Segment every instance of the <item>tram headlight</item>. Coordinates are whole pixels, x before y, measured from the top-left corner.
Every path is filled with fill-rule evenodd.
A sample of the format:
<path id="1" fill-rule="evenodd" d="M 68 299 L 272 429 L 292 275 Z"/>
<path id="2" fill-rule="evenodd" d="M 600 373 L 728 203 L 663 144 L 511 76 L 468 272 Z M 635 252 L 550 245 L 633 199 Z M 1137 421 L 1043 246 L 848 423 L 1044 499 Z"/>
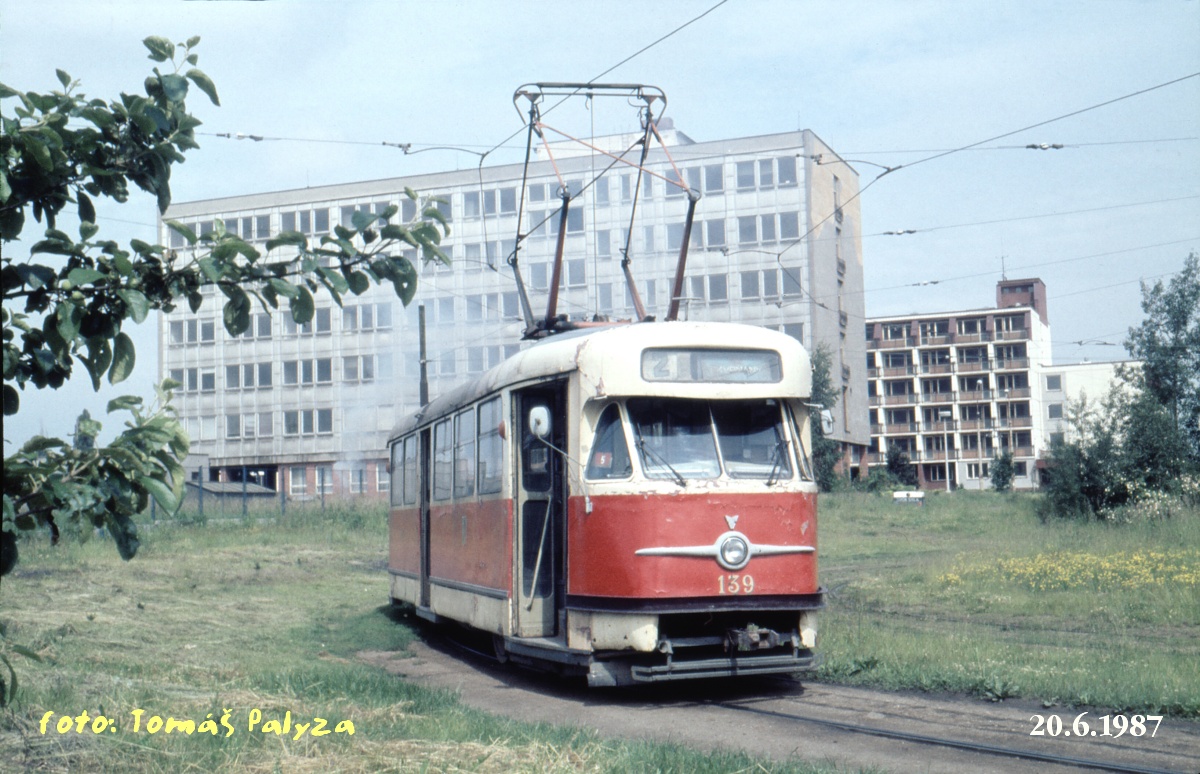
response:
<path id="1" fill-rule="evenodd" d="M 719 561 L 722 566 L 730 570 L 737 570 L 746 565 L 749 559 L 749 547 L 745 539 L 737 535 L 730 535 L 721 542 L 719 549 Z"/>

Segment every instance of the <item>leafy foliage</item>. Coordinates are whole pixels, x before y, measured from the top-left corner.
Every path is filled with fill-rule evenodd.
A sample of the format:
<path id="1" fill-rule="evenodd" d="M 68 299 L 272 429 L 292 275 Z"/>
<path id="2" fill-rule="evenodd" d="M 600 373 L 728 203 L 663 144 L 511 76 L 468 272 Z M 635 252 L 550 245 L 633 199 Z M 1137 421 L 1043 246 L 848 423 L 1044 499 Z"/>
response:
<path id="1" fill-rule="evenodd" d="M 836 466 L 841 456 L 840 444 L 835 440 L 826 437 L 820 421 L 812 422 L 812 433 L 814 476 L 821 492 L 831 492 L 837 484 Z M 828 347 L 821 345 L 816 348 L 811 357 L 813 372 L 810 402 L 830 411 L 836 406 L 838 398 L 831 381 L 831 368 L 832 356 Z"/>
<path id="2" fill-rule="evenodd" d="M 1142 308 L 1146 316 L 1142 324 L 1130 329 L 1125 345 L 1132 356 L 1142 361 L 1142 367 L 1136 375 L 1141 377 L 1143 389 L 1169 410 L 1170 416 L 1183 435 L 1194 463 L 1200 463 L 1200 259 L 1194 251 L 1186 258 L 1183 269 L 1172 277 L 1165 287 L 1160 280 L 1151 286 L 1142 283 Z"/>
<path id="3" fill-rule="evenodd" d="M 990 472 L 990 480 L 993 489 L 998 492 L 1006 492 L 1011 490 L 1014 474 L 1013 458 L 1011 452 L 1006 450 L 992 461 Z"/>
<path id="4" fill-rule="evenodd" d="M 1186 495 L 1185 488 L 1200 467 L 1200 257 L 1192 252 L 1168 283 L 1142 284 L 1142 308 L 1146 315 L 1141 325 L 1131 328 L 1125 344 L 1131 355 L 1141 360 L 1138 366 L 1118 369 L 1121 380 L 1095 410 L 1084 401 L 1068 405 L 1069 422 L 1075 437 L 1052 448 L 1042 488 L 1046 495 L 1042 515 L 1111 518 L 1121 509 L 1166 496 Z"/>
<path id="5" fill-rule="evenodd" d="M 889 446 L 886 456 L 886 472 L 890 478 L 904 486 L 913 487 L 918 486 L 918 474 L 916 468 L 911 462 L 907 454 L 897 447 Z"/>
<path id="6" fill-rule="evenodd" d="M 47 225 L 43 237 L 30 246 L 28 260 L 17 262 L 5 250 L 0 278 L 3 291 L 3 414 L 18 413 L 21 389 L 60 387 L 81 363 L 95 388 L 124 381 L 135 367 L 136 351 L 122 324 L 144 322 L 152 311 L 169 312 L 185 301 L 194 313 L 204 302 L 203 287 L 216 286 L 224 298 L 223 323 L 230 336 L 247 330 L 255 302 L 270 313 L 284 305 L 296 323 L 308 323 L 314 315 L 314 294 L 324 287 L 338 304 L 347 293 L 362 294 L 374 283 L 389 283 L 406 306 L 416 292 L 416 267 L 399 253 L 401 247 L 417 248 L 425 261 L 447 261 L 438 245 L 449 229 L 435 202 L 406 191 L 419 213 L 411 223 L 392 223 L 397 206 L 378 214 L 361 212 L 314 245 L 301 233 L 282 232 L 265 244 L 271 259 L 217 222 L 213 232 L 199 235 L 176 221 L 165 221 L 188 245 L 180 252 L 134 240 L 127 247 L 98 237 L 94 196 L 126 202 L 131 184 L 154 195 L 161 213 L 171 204 L 170 171 L 196 145 L 195 130 L 201 122 L 187 111 L 186 99 L 193 86 L 219 106 L 215 84 L 196 66 L 199 37 L 177 44 L 159 36 L 143 40 L 155 65 L 143 85 L 144 95 L 121 94 L 119 100 L 88 99 L 68 73 L 57 72 L 63 90 L 45 94 L 18 91 L 0 83 L 0 101 L 16 100 L 12 114 L 0 113 L 0 239 L 9 244 L 20 237 L 30 217 Z M 133 412 L 126 431 L 108 448 L 93 449 L 99 423 L 81 416 L 73 445 L 39 436 L 5 461 L 0 575 L 16 564 L 17 534 L 46 526 L 56 535 L 66 528 L 85 537 L 92 526 L 106 526 L 115 537 L 121 556 L 132 557 L 138 547 L 133 518 L 152 497 L 166 510 L 176 509 L 183 486 L 182 461 L 190 443 L 169 406 L 171 383 L 163 383 L 154 408 L 142 411 L 140 398 L 117 398 L 108 408 Z M 57 218 L 69 204 L 78 209 L 78 239 L 56 227 Z"/>

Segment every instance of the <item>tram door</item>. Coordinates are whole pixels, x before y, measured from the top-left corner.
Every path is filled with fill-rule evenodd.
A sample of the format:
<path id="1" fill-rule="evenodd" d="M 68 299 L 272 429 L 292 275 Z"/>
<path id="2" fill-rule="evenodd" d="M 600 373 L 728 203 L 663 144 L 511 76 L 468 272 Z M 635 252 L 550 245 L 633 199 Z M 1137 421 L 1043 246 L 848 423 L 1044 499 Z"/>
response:
<path id="1" fill-rule="evenodd" d="M 420 591 L 419 606 L 428 608 L 430 603 L 430 490 L 432 477 L 431 462 L 431 430 L 425 429 L 419 433 L 419 442 L 418 451 L 420 463 L 418 467 L 419 471 L 420 545 Z"/>
<path id="2" fill-rule="evenodd" d="M 565 594 L 563 567 L 566 495 L 562 454 L 556 451 L 566 449 L 565 394 L 560 386 L 534 388 L 517 393 L 516 405 L 519 428 L 519 465 L 514 535 L 516 564 L 514 576 L 517 587 L 516 635 L 528 637 L 551 637 L 557 634 L 557 614 Z"/>

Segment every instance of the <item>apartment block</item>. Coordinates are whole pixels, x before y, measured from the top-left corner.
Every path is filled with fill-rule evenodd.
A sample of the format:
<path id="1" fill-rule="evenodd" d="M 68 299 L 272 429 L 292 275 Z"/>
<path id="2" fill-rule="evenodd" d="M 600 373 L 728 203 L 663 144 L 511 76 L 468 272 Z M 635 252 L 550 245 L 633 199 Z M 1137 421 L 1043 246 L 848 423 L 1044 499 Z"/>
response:
<path id="1" fill-rule="evenodd" d="M 863 267 L 857 173 L 809 130 L 701 143 L 661 124 L 670 152 L 652 151 L 647 166 L 660 175 L 637 179 L 635 170 L 620 166 L 593 181 L 612 159 L 590 151 L 540 159 L 529 165 L 504 165 L 173 204 L 165 217 L 183 222 L 202 234 L 222 226 L 263 249 L 267 238 L 281 231 L 299 231 L 315 242 L 359 211 L 380 212 L 395 204 L 406 222 L 417 214 L 404 190 L 439 196 L 452 233 L 443 243 L 451 264 L 422 265 L 415 302 L 405 308 L 387 286 L 345 298 L 342 308 L 320 294 L 313 322 L 297 327 L 287 313 L 257 310 L 250 331 L 230 337 L 221 323 L 222 296 L 209 286 L 197 314 L 185 306 L 160 318 L 161 373 L 183 384 L 175 403 L 192 439 L 193 456 L 209 480 L 252 481 L 303 499 L 323 495 L 381 495 L 388 486 L 384 446 L 396 418 L 419 407 L 418 309 L 425 309 L 430 394 L 435 395 L 496 365 L 523 347 L 524 323 L 508 258 L 521 234 L 520 268 L 535 310 L 545 310 L 559 220 L 560 190 L 571 192 L 557 310 L 575 319 L 629 319 L 634 309 L 620 267 L 627 253 L 648 314 L 665 316 L 683 235 L 688 196 L 665 181 L 678 168 L 688 186 L 701 194 L 691 235 L 680 318 L 748 323 L 789 333 L 810 348 L 825 346 L 832 355 L 834 384 L 842 391 L 833 433 L 847 451 L 868 447 L 867 345 L 849 323 L 863 318 Z M 189 249 L 161 223 L 161 240 L 180 252 Z M 620 147 L 620 135 L 595 144 Z M 271 261 L 291 258 L 285 249 L 271 254 Z"/>
<path id="2" fill-rule="evenodd" d="M 1015 468 L 1014 489 L 1029 489 L 1037 487 L 1037 461 L 1049 446 L 1048 413 L 1044 398 L 1048 375 L 1061 372 L 1051 368 L 1051 346 L 1045 286 L 1040 279 L 1003 280 L 997 284 L 995 308 L 868 319 L 866 324 L 868 392 L 871 445 L 865 458 L 868 466 L 885 465 L 888 449 L 900 449 L 917 468 L 920 487 L 929 489 L 990 488 L 990 466 L 993 459 L 1006 451 L 1012 454 Z"/>

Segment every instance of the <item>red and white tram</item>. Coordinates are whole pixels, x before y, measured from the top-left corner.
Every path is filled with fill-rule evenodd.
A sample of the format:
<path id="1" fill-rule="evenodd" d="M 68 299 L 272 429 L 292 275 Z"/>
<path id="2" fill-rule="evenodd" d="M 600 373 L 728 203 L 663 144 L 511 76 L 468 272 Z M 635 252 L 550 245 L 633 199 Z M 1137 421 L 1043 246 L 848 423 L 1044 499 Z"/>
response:
<path id="1" fill-rule="evenodd" d="M 808 354 L 794 338 L 761 328 L 727 323 L 649 322 L 588 329 L 551 336 L 399 422 L 389 440 L 392 475 L 389 548 L 390 596 L 429 620 L 449 620 L 492 634 L 500 656 L 586 676 L 590 685 L 619 685 L 658 680 L 794 672 L 815 666 L 816 612 L 824 604 L 817 573 L 816 489 L 809 460 L 811 367 Z"/>

